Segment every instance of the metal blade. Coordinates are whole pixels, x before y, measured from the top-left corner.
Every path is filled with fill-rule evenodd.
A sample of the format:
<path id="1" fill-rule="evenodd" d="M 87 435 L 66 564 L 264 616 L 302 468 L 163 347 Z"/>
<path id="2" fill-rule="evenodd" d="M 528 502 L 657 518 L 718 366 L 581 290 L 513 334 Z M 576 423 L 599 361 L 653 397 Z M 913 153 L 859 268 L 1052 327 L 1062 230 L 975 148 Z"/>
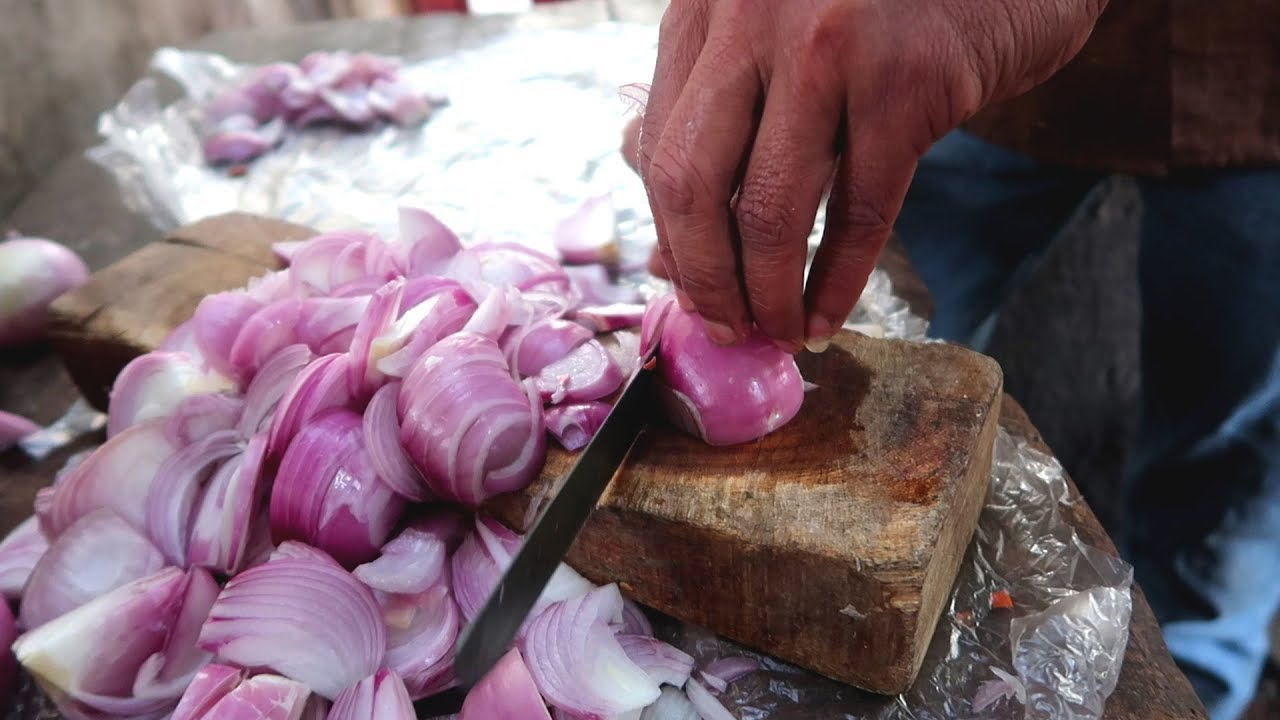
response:
<path id="1" fill-rule="evenodd" d="M 651 364 L 652 351 L 628 384 L 604 422 L 566 477 L 559 491 L 529 533 L 492 594 L 471 625 L 459 637 L 455 663 L 456 676 L 463 687 L 471 687 L 508 651 L 515 635 L 594 508 L 600 496 L 621 465 L 650 418 L 654 393 Z"/>

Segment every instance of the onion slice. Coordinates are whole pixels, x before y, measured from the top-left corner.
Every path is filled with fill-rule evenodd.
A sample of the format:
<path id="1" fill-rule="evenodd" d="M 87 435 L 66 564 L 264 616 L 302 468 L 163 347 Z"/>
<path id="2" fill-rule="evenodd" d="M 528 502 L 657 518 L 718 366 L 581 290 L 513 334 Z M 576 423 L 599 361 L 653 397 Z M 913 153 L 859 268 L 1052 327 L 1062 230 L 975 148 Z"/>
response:
<path id="1" fill-rule="evenodd" d="M 123 585 L 23 635 L 13 646 L 17 658 L 68 716 L 113 715 L 152 717 L 166 714 L 173 708 L 190 678 L 180 678 L 176 694 L 139 697 L 132 695 L 139 668 L 157 653 L 173 656 L 185 655 L 185 648 L 167 647 L 182 617 L 207 612 L 195 602 L 214 581 L 200 569 L 167 568 L 151 576 Z"/>
<path id="2" fill-rule="evenodd" d="M 620 620 L 623 600 L 616 585 L 606 585 L 585 594 L 553 604 L 530 622 L 518 644 L 539 691 L 551 704 L 574 715 L 605 718 L 642 709 L 660 697 L 660 685 L 629 658 L 611 630 L 610 623 Z"/>
<path id="3" fill-rule="evenodd" d="M 334 702 L 327 720 L 416 720 L 416 714 L 404 683 L 393 671 L 384 668 L 343 691 Z"/>
<path id="4" fill-rule="evenodd" d="M 589 198 L 569 216 L 559 223 L 553 233 L 553 242 L 563 261 L 571 265 L 614 263 L 620 258 L 616 239 L 615 218 L 610 196 L 606 194 Z"/>
<path id="5" fill-rule="evenodd" d="M 643 711 L 640 716 L 640 720 L 702 720 L 696 709 L 690 701 L 685 693 L 673 687 L 663 687 L 661 695 L 658 700 Z"/>
<path id="6" fill-rule="evenodd" d="M 0 543 L 0 593 L 6 599 L 12 601 L 20 598 L 33 569 L 49 547 L 49 543 L 41 530 L 38 517 L 32 516 L 20 523 Z"/>
<path id="7" fill-rule="evenodd" d="M 761 667 L 758 661 L 749 657 L 740 656 L 723 658 L 713 661 L 698 672 L 702 680 L 720 692 L 724 691 L 728 685 L 748 674 L 758 671 Z"/>
<path id="8" fill-rule="evenodd" d="M 408 274 L 415 277 L 435 272 L 461 250 L 461 245 L 457 237 L 450 228 L 433 215 L 425 210 L 411 207 L 402 207 L 399 211 L 399 238 L 401 243 L 408 247 Z"/>
<path id="9" fill-rule="evenodd" d="M 192 518 L 200 488 L 209 477 L 214 466 L 241 453 L 243 449 L 239 434 L 231 430 L 221 430 L 212 433 L 175 452 L 160 467 L 150 493 L 144 500 L 146 508 L 145 530 L 171 565 L 185 565 Z"/>
<path id="10" fill-rule="evenodd" d="M 593 333 L 583 325 L 558 318 L 547 318 L 513 329 L 502 341 L 503 350 L 509 364 L 523 377 L 535 375 L 548 365 L 565 357 L 575 349 L 592 338 Z"/>
<path id="11" fill-rule="evenodd" d="M 247 388 L 245 394 L 244 410 L 237 427 L 241 434 L 248 436 L 265 429 L 264 425 L 269 421 L 277 405 L 289 389 L 299 372 L 313 360 L 313 355 L 306 345 L 296 344 L 281 349 L 264 363 Z"/>
<path id="12" fill-rule="evenodd" d="M 331 354 L 314 360 L 297 375 L 280 401 L 273 416 L 268 435 L 266 452 L 269 460 L 279 459 L 295 436 L 311 419 L 330 409 L 346 407 L 352 402 L 347 381 L 350 358 L 344 354 Z"/>
<path id="13" fill-rule="evenodd" d="M 700 717 L 704 720 L 736 720 L 735 716 L 701 684 L 696 679 L 689 679 L 685 686 L 685 693 Z"/>
<path id="14" fill-rule="evenodd" d="M 242 572 L 229 580 L 219 595 L 200 634 L 200 644 L 224 662 L 245 667 L 268 668 L 304 683 L 325 698 L 335 699 L 345 688 L 376 672 L 386 651 L 386 635 L 380 611 L 368 589 L 333 562 L 313 557 L 281 557 Z"/>
<path id="15" fill-rule="evenodd" d="M 500 718 L 508 718 L 524 720 L 550 720 L 550 716 L 518 649 L 512 647 L 470 691 L 464 701 L 457 720 L 494 720 Z"/>
<path id="16" fill-rule="evenodd" d="M 33 569 L 21 600 L 21 619 L 26 628 L 36 628 L 114 589 L 158 572 L 166 565 L 164 556 L 147 538 L 110 510 L 102 509 L 87 514 L 74 523 L 56 539 Z"/>
<path id="17" fill-rule="evenodd" d="M 402 278 L 391 281 L 374 292 L 364 313 L 356 327 L 350 349 L 351 357 L 349 371 L 350 393 L 355 397 L 366 398 L 373 394 L 386 379 L 373 361 L 373 347 L 375 340 L 390 328 L 398 316 L 405 289 L 405 282 Z"/>
<path id="18" fill-rule="evenodd" d="M 212 434 L 235 428 L 243 417 L 245 405 L 243 399 L 236 396 L 218 393 L 195 395 L 184 398 L 177 406 L 167 420 L 166 429 L 174 443 L 180 446 L 190 445 Z"/>
<path id="19" fill-rule="evenodd" d="M 370 461 L 377 475 L 395 492 L 410 500 L 421 501 L 430 498 L 426 482 L 407 457 L 399 440 L 401 432 L 396 407 L 400 386 L 398 381 L 379 388 L 370 400 L 362 419 L 363 434 Z"/>
<path id="20" fill-rule="evenodd" d="M 253 522 L 257 520 L 266 440 L 262 433 L 251 439 L 242 454 L 227 460 L 215 471 L 198 502 L 192 523 L 186 558 L 189 564 L 207 567 L 230 574 L 244 567 L 249 555 L 251 541 L 254 535 Z"/>
<path id="21" fill-rule="evenodd" d="M 453 672 L 453 651 L 461 623 L 458 609 L 446 584 L 440 584 L 417 596 L 391 596 L 384 600 L 384 615 L 388 617 L 386 666 L 393 670 L 403 679 L 411 697 L 418 700 L 452 687 L 456 682 Z"/>
<path id="22" fill-rule="evenodd" d="M 107 436 L 113 437 L 129 427 L 143 421 L 171 415 L 182 401 L 189 396 L 230 391 L 235 384 L 223 374 L 204 368 L 200 359 L 183 353 L 167 352 L 151 352 L 137 357 L 122 369 L 112 386 L 108 411 Z"/>
<path id="23" fill-rule="evenodd" d="M 693 670 L 694 660 L 690 655 L 658 639 L 644 635 L 635 635 L 619 634 L 617 638 L 619 644 L 630 659 L 659 683 L 680 687 L 685 684 Z"/>
<path id="24" fill-rule="evenodd" d="M 407 528 L 384 546 L 378 558 L 355 568 L 353 575 L 371 588 L 389 593 L 404 594 L 418 594 L 428 590 L 443 579 L 447 563 L 447 548 L 444 540 L 434 534 L 412 526 Z"/>
<path id="25" fill-rule="evenodd" d="M 78 519 L 99 508 L 109 508 L 136 528 L 145 528 L 145 503 L 140 500 L 150 495 L 160 467 L 178 448 L 168 434 L 163 420 L 150 420 L 128 428 L 110 439 L 74 468 L 55 486 L 44 512 L 40 514 L 43 529 L 48 537 L 56 537 Z"/>
<path id="26" fill-rule="evenodd" d="M 637 327 L 641 325 L 646 309 L 646 305 L 638 304 L 617 303 L 615 304 L 580 307 L 573 311 L 572 316 L 575 322 L 582 324 L 597 333 L 601 333 Z"/>
<path id="27" fill-rule="evenodd" d="M 572 452 L 585 447 L 604 422 L 612 408 L 609 404 L 596 401 L 592 402 L 552 406 L 545 411 L 545 420 L 547 429 L 565 449 Z"/>
<path id="28" fill-rule="evenodd" d="M 544 367 L 533 380 L 544 401 L 556 404 L 567 401 L 572 402 L 590 401 L 605 397 L 617 390 L 625 379 L 621 370 L 609 352 L 597 340 L 589 340 L 563 358 Z"/>

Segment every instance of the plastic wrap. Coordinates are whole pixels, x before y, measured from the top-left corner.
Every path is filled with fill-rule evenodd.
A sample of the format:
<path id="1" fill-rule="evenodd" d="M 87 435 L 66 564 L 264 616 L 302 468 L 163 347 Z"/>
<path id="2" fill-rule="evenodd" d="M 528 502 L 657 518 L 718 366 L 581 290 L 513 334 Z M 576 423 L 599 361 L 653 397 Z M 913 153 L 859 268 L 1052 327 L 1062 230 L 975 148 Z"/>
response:
<path id="1" fill-rule="evenodd" d="M 155 79 L 143 80 L 99 122 L 105 142 L 90 155 L 115 175 L 128 204 L 165 229 L 211 214 L 238 209 L 266 214 L 323 229 L 354 225 L 390 229 L 398 202 L 426 206 L 459 231 L 465 239 L 515 240 L 548 250 L 552 226 L 588 197 L 610 193 L 628 278 L 650 294 L 663 286 L 639 272 L 654 242 L 654 228 L 643 189 L 618 152 L 628 106 L 618 96 L 618 87 L 651 76 L 656 36 L 654 28 L 605 24 L 581 30 L 541 32 L 508 37 L 476 50 L 429 62 L 406 57 L 406 76 L 449 103 L 421 127 L 346 133 L 332 128 L 291 131 L 284 144 L 251 164 L 243 178 L 204 165 L 196 132 L 201 103 L 245 70 L 217 56 L 166 49 L 157 54 L 152 67 L 180 82 L 184 94 L 163 105 Z M 1114 689 L 1128 637 L 1131 572 L 1126 564 L 1082 543 L 1064 516 L 1064 507 L 1076 501 L 1057 462 L 1000 432 L 986 506 L 921 674 L 913 690 L 897 698 L 870 695 L 763 657 L 765 669 L 733 684 L 725 698 L 741 719 L 833 718 L 932 719 L 980 717 L 1098 719 L 1106 696 Z M 924 341 L 927 324 L 894 295 L 887 274 L 876 270 L 847 325 L 870 334 Z M 697 628 L 672 622 L 661 625 L 663 634 L 702 660 L 748 652 Z M 810 241 L 814 247 L 823 227 L 820 216 Z"/>

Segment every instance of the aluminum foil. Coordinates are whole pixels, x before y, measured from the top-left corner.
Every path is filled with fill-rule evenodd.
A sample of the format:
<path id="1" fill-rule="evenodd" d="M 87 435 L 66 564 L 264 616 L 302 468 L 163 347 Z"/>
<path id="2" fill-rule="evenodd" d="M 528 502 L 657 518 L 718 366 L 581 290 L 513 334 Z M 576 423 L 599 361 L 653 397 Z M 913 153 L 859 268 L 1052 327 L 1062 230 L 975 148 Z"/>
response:
<path id="1" fill-rule="evenodd" d="M 142 79 L 98 124 L 105 141 L 88 154 L 116 177 L 125 201 L 163 230 L 219 212 L 243 209 L 323 229 L 358 226 L 390 231 L 398 203 L 427 207 L 456 229 L 465 240 L 510 239 L 548 250 L 552 227 L 586 198 L 610 194 L 626 267 L 641 268 L 655 240 L 644 189 L 618 153 L 628 109 L 617 89 L 652 76 L 656 36 L 654 27 L 603 24 L 580 30 L 555 30 L 509 36 L 479 49 L 436 60 L 405 59 L 405 73 L 425 91 L 449 100 L 424 126 L 354 133 L 318 128 L 290 132 L 284 144 L 251 164 L 243 178 L 204 165 L 198 140 L 201 104 L 247 70 L 217 55 L 163 49 L 155 55 L 152 69 L 177 81 L 183 92 L 168 102 L 155 78 Z M 1083 543 L 1064 518 L 1064 507 L 1078 501 L 1057 462 L 1000 431 L 986 506 L 920 677 L 911 691 L 895 698 L 870 695 L 764 657 L 765 669 L 733 684 L 724 699 L 743 720 L 803 718 L 917 720 L 970 717 L 1096 719 L 1116 683 L 1128 638 L 1131 570 L 1125 563 Z M 887 274 L 876 271 L 847 325 L 872 335 L 924 341 L 928 325 L 895 296 Z M 667 623 L 662 633 L 702 660 L 748 652 L 693 626 Z M 638 273 L 629 276 L 651 294 L 663 286 Z M 993 593 L 1008 592 L 1013 608 L 993 608 Z M 823 224 L 820 216 L 810 240 L 815 246 Z"/>

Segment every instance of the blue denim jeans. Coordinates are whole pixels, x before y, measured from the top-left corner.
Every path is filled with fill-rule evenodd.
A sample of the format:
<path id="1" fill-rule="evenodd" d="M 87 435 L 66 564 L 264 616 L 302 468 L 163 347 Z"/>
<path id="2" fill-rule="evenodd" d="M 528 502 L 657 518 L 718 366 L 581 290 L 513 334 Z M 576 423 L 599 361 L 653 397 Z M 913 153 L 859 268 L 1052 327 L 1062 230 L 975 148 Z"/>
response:
<path id="1" fill-rule="evenodd" d="M 1235 720 L 1251 699 L 1268 651 L 1268 623 L 1280 606 L 1280 170 L 1276 169 L 1180 172 L 1165 178 L 1138 178 L 1144 208 L 1139 251 L 1142 375 L 1139 427 L 1125 479 L 1125 526 L 1117 540 L 1154 608 L 1171 651 L 1216 720 Z M 1034 268 L 1036 261 L 1103 176 L 1044 164 L 957 131 L 937 143 L 921 162 L 896 228 L 936 302 L 931 334 L 984 349 L 1002 301 Z"/>

